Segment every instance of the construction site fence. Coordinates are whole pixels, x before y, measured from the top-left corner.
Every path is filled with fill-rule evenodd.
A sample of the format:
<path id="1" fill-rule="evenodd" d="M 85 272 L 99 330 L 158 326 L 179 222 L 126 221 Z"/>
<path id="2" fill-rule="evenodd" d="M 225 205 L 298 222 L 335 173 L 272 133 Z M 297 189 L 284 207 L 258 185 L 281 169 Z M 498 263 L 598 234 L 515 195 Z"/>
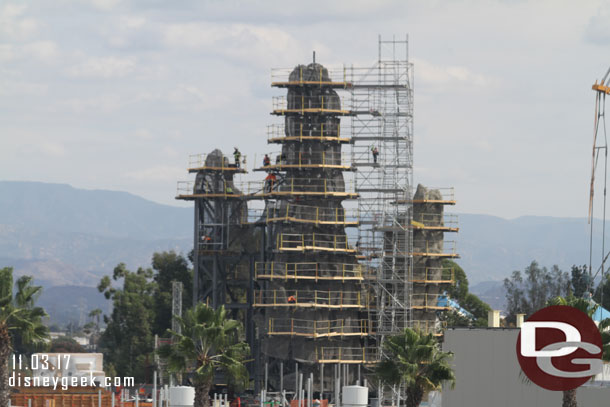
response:
<path id="1" fill-rule="evenodd" d="M 111 407 L 113 394 L 106 390 L 102 390 L 94 389 L 90 392 L 77 392 L 72 390 L 55 392 L 51 389 L 44 393 L 41 388 L 35 391 L 29 392 L 27 388 L 22 392 L 14 392 L 10 394 L 11 406 L 28 407 L 97 407 L 101 404 L 101 407 Z M 100 393 L 101 395 L 101 403 L 100 400 Z"/>
<path id="2" fill-rule="evenodd" d="M 247 155 L 240 155 L 240 166 L 238 167 L 235 162 L 234 157 L 230 159 L 225 156 L 219 157 L 218 155 L 211 153 L 202 153 L 198 154 L 189 155 L 188 169 L 209 168 L 224 170 L 234 170 L 238 168 L 245 169 L 244 165 L 247 163 Z"/>
<path id="3" fill-rule="evenodd" d="M 256 279 L 267 279 L 271 280 L 275 279 L 282 280 L 339 280 L 343 281 L 354 280 L 362 280 L 373 273 L 369 267 L 359 264 L 333 263 L 317 263 L 311 262 L 295 263 L 273 262 L 257 262 L 255 265 L 255 275 Z"/>
<path id="4" fill-rule="evenodd" d="M 450 308 L 449 300 L 446 294 L 411 294 L 410 299 L 410 304 L 411 308 L 416 309 L 426 309 L 441 310 L 445 310 Z"/>
<path id="5" fill-rule="evenodd" d="M 272 83 L 283 83 L 306 84 L 317 83 L 321 85 L 329 83 L 344 83 L 347 88 L 346 78 L 347 72 L 344 67 L 336 68 L 329 68 L 323 67 L 314 70 L 308 67 L 300 66 L 296 68 L 275 68 L 271 70 L 271 79 Z"/>
<path id="6" fill-rule="evenodd" d="M 321 207 L 293 204 L 288 204 L 283 207 L 269 207 L 265 209 L 250 209 L 242 212 L 242 223 L 254 223 L 261 220 L 268 222 L 277 222 L 288 221 L 309 223 L 322 224 L 351 225 L 357 225 L 359 221 L 359 212 L 355 209 L 345 209 L 341 207 L 333 208 Z"/>
<path id="7" fill-rule="evenodd" d="M 284 251 L 296 251 L 315 250 L 330 251 L 355 252 L 355 249 L 349 245 L 348 239 L 346 235 L 320 234 L 316 233 L 310 234 L 294 234 L 282 233 L 277 235 L 277 250 Z"/>
<path id="8" fill-rule="evenodd" d="M 274 142 L 279 141 L 283 138 L 288 137 L 297 138 L 300 140 L 313 140 L 318 139 L 321 141 L 336 139 L 337 142 L 342 138 L 347 139 L 350 137 L 346 135 L 342 137 L 340 124 L 329 124 L 321 123 L 316 126 L 306 126 L 302 123 L 298 123 L 289 128 L 287 133 L 284 123 L 280 124 L 267 125 L 267 134 L 268 142 Z"/>
<path id="9" fill-rule="evenodd" d="M 344 104 L 343 97 L 339 95 L 312 94 L 312 95 L 297 94 L 291 95 L 272 96 L 272 106 L 274 111 L 300 111 L 304 112 L 310 109 L 316 109 L 327 110 L 336 112 L 341 111 L 348 113 L 347 109 L 341 109 Z"/>
<path id="10" fill-rule="evenodd" d="M 311 166 L 329 166 L 351 168 L 351 160 L 342 155 L 341 151 L 316 151 L 308 152 L 300 151 L 286 152 L 277 151 L 268 153 L 269 163 L 265 164 L 264 157 L 262 169 L 267 167 L 280 170 L 282 167 L 291 168 L 297 168 Z"/>
<path id="11" fill-rule="evenodd" d="M 254 298 L 254 306 L 268 307 L 277 306 L 311 307 L 330 308 L 363 308 L 368 306 L 369 302 L 369 294 L 359 291 L 333 291 L 311 290 L 292 290 L 278 289 L 276 290 L 256 290 Z"/>
<path id="12" fill-rule="evenodd" d="M 268 321 L 268 335 L 275 335 L 304 336 L 313 338 L 322 337 L 345 336 L 363 336 L 370 335 L 369 324 L 367 319 L 353 320 L 338 319 L 336 320 L 309 320 L 289 318 L 270 318 Z"/>
<path id="13" fill-rule="evenodd" d="M 177 188 L 177 196 L 199 195 L 222 196 L 226 197 L 233 196 L 250 196 L 255 197 L 259 195 L 272 194 L 276 193 L 281 194 L 302 194 L 339 195 L 343 196 L 354 195 L 353 182 L 347 182 L 342 179 L 289 178 L 278 177 L 275 181 L 271 180 L 251 181 L 242 182 L 236 181 L 226 181 L 210 182 L 206 181 L 198 185 L 193 181 L 178 181 Z"/>
<path id="14" fill-rule="evenodd" d="M 377 349 L 372 347 L 320 347 L 316 349 L 316 362 L 321 363 L 335 363 L 360 364 L 375 363 L 378 359 Z"/>

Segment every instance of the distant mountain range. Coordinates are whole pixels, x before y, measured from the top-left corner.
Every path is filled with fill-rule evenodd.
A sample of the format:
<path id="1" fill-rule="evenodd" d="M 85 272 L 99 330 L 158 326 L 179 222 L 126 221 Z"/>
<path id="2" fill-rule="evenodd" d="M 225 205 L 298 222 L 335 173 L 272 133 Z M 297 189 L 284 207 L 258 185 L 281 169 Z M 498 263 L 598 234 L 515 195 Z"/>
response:
<path id="1" fill-rule="evenodd" d="M 0 186 L 0 266 L 9 265 L 14 267 L 18 275 L 28 274 L 35 276 L 36 282 L 55 289 L 48 291 L 58 297 L 72 296 L 79 293 L 75 286 L 94 287 L 102 276 L 110 273 L 119 262 L 125 262 L 130 269 L 149 265 L 154 251 L 173 250 L 187 254 L 192 246 L 192 209 L 158 204 L 125 192 L 77 189 L 68 185 L 31 182 L 15 182 L 1 181 Z M 586 219 L 541 217 L 528 216 L 510 220 L 488 215 L 459 214 L 460 231 L 457 235 L 447 234 L 445 240 L 456 240 L 461 257 L 458 262 L 468 274 L 472 291 L 500 305 L 503 296 L 500 282 L 514 270 L 523 270 L 533 259 L 545 266 L 556 264 L 566 271 L 573 264 L 588 263 L 588 227 Z M 80 296 L 86 301 L 74 300 L 80 308 L 97 308 L 103 299 L 96 298 L 89 307 L 88 296 Z M 47 306 L 60 311 L 67 305 L 45 295 Z M 600 221 L 595 221 L 594 227 L 600 231 Z"/>

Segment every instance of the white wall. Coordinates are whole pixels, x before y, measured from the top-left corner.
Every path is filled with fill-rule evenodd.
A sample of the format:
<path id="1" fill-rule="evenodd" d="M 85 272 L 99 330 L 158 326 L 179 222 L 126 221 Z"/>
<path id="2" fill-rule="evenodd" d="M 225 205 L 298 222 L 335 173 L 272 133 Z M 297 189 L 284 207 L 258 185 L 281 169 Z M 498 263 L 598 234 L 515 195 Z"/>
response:
<path id="1" fill-rule="evenodd" d="M 513 407 L 520 406 L 561 407 L 562 393 L 545 390 L 532 383 L 525 383 L 516 357 L 516 343 L 519 329 L 498 329 L 449 329 L 445 332 L 443 350 L 454 352 L 453 363 L 456 375 L 456 385 L 454 391 L 447 387 L 443 389 L 443 407 Z M 594 407 L 610 405 L 610 388 L 586 388 L 580 387 L 577 392 L 578 407 Z"/>

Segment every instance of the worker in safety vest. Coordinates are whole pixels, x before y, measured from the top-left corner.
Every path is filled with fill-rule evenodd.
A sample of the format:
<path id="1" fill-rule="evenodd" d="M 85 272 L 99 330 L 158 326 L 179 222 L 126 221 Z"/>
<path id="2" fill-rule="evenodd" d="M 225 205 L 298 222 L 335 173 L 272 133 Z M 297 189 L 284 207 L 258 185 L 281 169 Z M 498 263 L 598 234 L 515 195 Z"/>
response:
<path id="1" fill-rule="evenodd" d="M 233 152 L 236 167 L 240 169 L 240 165 L 241 153 L 237 147 L 234 147 L 234 154 Z"/>
<path id="2" fill-rule="evenodd" d="M 371 147 L 371 151 L 373 156 L 374 164 L 377 164 L 377 158 L 379 154 L 379 151 L 377 147 L 373 145 Z"/>
<path id="3" fill-rule="evenodd" d="M 277 179 L 276 175 L 273 173 L 269 173 L 265 179 L 265 191 L 266 193 L 270 193 L 273 189 L 273 187 Z"/>
<path id="4" fill-rule="evenodd" d="M 290 304 L 292 304 L 296 303 L 296 298 L 292 295 L 287 298 L 287 302 Z"/>

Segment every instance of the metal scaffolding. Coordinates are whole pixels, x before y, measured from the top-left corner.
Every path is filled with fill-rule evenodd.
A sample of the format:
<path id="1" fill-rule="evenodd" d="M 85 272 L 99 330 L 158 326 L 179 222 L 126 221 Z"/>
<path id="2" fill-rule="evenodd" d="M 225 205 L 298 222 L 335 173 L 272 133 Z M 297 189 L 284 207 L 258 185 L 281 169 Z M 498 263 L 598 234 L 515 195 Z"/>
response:
<path id="1" fill-rule="evenodd" d="M 408 58 L 408 38 L 385 40 L 378 39 L 378 60 L 373 66 L 365 68 L 347 68 L 347 80 L 350 84 L 351 106 L 350 134 L 352 147 L 352 164 L 355 169 L 355 191 L 359 194 L 358 210 L 361 215 L 358 241 L 362 248 L 361 262 L 370 268 L 376 270 L 376 278 L 369 281 L 376 301 L 368 309 L 378 358 L 383 357 L 383 344 L 386 337 L 400 332 L 412 325 L 412 271 L 413 241 L 412 237 L 413 157 L 413 68 Z M 388 391 L 382 387 L 378 389 L 380 405 L 396 405 L 396 401 L 404 396 L 396 388 Z"/>
<path id="2" fill-rule="evenodd" d="M 408 40 L 383 40 L 379 37 L 378 48 L 378 61 L 370 68 L 347 68 L 347 80 L 353 85 L 349 88 L 351 95 L 351 111 L 355 113 L 351 118 L 352 165 L 357 168 L 355 175 L 356 192 L 360 195 L 358 202 L 359 214 L 366 214 L 368 222 L 361 218 L 359 232 L 359 241 L 366 244 L 369 255 L 363 256 L 362 261 L 371 268 L 379 270 L 372 286 L 378 302 L 371 312 L 377 346 L 380 350 L 386 336 L 402 331 L 407 326 L 410 319 L 410 275 L 413 247 L 411 228 L 412 213 L 413 175 L 413 68 L 408 59 Z"/>

